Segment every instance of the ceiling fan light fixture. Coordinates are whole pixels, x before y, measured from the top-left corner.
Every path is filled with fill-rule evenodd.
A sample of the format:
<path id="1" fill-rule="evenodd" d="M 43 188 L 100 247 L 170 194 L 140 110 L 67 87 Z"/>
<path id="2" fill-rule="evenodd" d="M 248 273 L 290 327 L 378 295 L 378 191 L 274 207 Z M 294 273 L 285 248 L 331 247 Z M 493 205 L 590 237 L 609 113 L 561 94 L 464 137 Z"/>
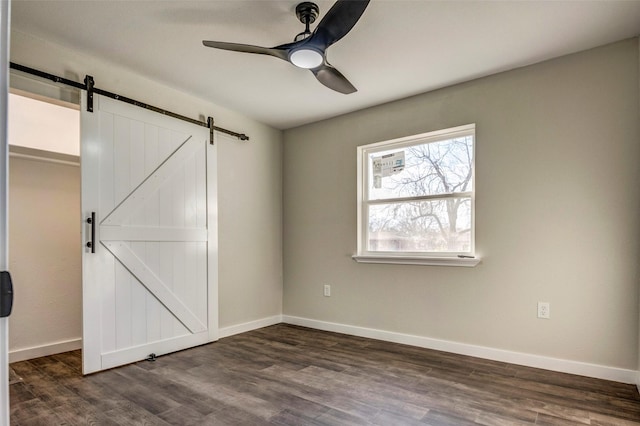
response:
<path id="1" fill-rule="evenodd" d="M 313 69 L 323 64 L 324 58 L 322 53 L 314 49 L 305 48 L 301 48 L 290 52 L 289 59 L 292 64 L 298 67 L 306 69 Z"/>

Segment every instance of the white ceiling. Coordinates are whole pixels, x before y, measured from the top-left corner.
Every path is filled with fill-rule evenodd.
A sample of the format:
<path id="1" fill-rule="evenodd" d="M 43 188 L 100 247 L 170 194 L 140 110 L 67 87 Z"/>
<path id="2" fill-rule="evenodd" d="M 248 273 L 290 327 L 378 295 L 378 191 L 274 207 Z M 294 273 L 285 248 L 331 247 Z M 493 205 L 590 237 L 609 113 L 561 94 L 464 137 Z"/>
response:
<path id="1" fill-rule="evenodd" d="M 438 1 L 372 0 L 359 22 L 349 34 L 328 49 L 328 61 L 343 73 L 359 91 L 345 96 L 321 85 L 309 71 L 296 68 L 284 61 L 266 56 L 223 51 L 204 47 L 201 42 L 205 39 L 258 45 L 270 47 L 289 42 L 304 28 L 295 16 L 296 0 L 224 1 L 218 0 L 198 1 L 176 0 L 153 1 L 73 0 L 12 0 L 12 25 L 14 29 L 115 62 L 180 90 L 191 93 L 275 127 L 285 129 L 578 51 L 635 36 L 640 33 L 640 0 L 612 1 Z M 318 0 L 321 18 L 334 1 Z"/>

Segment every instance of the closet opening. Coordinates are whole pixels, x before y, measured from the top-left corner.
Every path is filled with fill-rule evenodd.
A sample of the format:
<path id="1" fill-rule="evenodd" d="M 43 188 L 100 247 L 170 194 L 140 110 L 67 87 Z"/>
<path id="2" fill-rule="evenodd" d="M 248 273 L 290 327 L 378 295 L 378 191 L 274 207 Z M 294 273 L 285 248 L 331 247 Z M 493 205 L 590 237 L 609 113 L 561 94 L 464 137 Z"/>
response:
<path id="1" fill-rule="evenodd" d="M 76 104 L 42 97 L 13 89 L 9 96 L 8 123 L 9 163 L 9 268 L 12 274 L 15 291 L 14 307 L 9 322 L 9 363 L 80 349 L 82 332 L 82 243 L 81 239 L 82 225 L 80 206 L 80 108 Z"/>

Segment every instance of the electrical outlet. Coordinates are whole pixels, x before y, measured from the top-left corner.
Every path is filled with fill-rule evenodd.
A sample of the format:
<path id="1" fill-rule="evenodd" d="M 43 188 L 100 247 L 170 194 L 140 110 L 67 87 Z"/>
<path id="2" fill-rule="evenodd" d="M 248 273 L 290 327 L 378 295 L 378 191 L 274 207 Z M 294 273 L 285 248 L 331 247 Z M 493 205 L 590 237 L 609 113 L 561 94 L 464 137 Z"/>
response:
<path id="1" fill-rule="evenodd" d="M 550 317 L 550 304 L 547 302 L 538 302 L 537 309 L 537 317 L 543 319 L 549 319 Z"/>
<path id="2" fill-rule="evenodd" d="M 324 289 L 323 289 L 325 298 L 326 297 L 330 297 L 331 295 L 331 286 L 329 285 L 324 285 Z"/>

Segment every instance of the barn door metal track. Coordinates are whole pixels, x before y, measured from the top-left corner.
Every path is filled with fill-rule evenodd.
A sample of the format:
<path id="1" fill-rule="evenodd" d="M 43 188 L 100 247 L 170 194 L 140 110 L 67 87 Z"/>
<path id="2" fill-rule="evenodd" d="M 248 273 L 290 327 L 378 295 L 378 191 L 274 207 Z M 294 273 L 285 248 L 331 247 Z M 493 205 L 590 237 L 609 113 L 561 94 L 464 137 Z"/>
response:
<path id="1" fill-rule="evenodd" d="M 206 122 L 201 121 L 194 119 L 166 110 L 123 96 L 104 90 L 95 87 L 93 77 L 88 75 L 85 78 L 84 83 L 81 83 L 12 62 L 10 62 L 10 68 L 22 72 L 53 81 L 53 82 L 70 86 L 87 91 L 87 110 L 93 113 L 93 95 L 94 93 L 146 109 L 210 129 L 210 143 L 214 144 L 213 132 L 218 131 L 235 137 L 242 141 L 246 141 L 250 138 L 245 134 L 236 132 L 223 128 L 214 125 L 214 121 L 212 117 L 208 117 Z"/>

